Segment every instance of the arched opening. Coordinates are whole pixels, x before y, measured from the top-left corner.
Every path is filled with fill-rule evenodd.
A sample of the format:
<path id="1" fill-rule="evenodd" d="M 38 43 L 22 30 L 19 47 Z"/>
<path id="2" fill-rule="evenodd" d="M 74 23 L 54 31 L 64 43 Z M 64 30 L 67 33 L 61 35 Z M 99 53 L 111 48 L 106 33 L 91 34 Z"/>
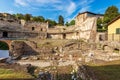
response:
<path id="1" fill-rule="evenodd" d="M 35 29 L 35 27 L 32 27 L 32 31 L 36 30 Z"/>
<path id="2" fill-rule="evenodd" d="M 2 37 L 6 38 L 7 36 L 8 38 L 8 32 L 5 31 L 5 33 L 4 31 Z"/>
<path id="3" fill-rule="evenodd" d="M 119 49 L 118 48 L 114 48 L 113 52 L 115 53 L 119 53 Z"/>
<path id="4" fill-rule="evenodd" d="M 63 34 L 63 39 L 66 39 L 66 34 Z"/>
<path id="5" fill-rule="evenodd" d="M 0 58 L 8 58 L 9 56 L 9 46 L 6 42 L 0 41 Z"/>
<path id="6" fill-rule="evenodd" d="M 99 35 L 99 41 L 103 41 L 103 36 L 101 35 Z"/>

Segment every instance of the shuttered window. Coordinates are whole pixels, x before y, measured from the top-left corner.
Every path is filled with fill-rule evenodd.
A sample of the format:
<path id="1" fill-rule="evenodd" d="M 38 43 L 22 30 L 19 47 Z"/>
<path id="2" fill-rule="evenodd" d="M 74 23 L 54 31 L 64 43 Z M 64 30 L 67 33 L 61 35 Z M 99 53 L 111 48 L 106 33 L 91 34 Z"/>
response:
<path id="1" fill-rule="evenodd" d="M 116 28 L 116 34 L 120 34 L 120 28 Z"/>

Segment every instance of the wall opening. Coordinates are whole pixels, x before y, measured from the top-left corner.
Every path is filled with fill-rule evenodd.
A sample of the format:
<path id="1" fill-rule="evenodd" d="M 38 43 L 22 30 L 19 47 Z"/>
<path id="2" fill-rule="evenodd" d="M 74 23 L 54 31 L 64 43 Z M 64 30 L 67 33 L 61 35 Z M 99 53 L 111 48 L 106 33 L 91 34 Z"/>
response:
<path id="1" fill-rule="evenodd" d="M 0 41 L 0 58 L 8 58 L 9 56 L 9 46 L 6 42 Z"/>
<path id="2" fill-rule="evenodd" d="M 5 31 L 5 33 L 4 31 L 2 37 L 6 38 L 7 36 L 8 38 L 8 32 Z"/>
<path id="3" fill-rule="evenodd" d="M 66 34 L 63 34 L 63 39 L 66 39 Z"/>
<path id="4" fill-rule="evenodd" d="M 43 31 L 42 27 L 40 31 Z"/>
<path id="5" fill-rule="evenodd" d="M 35 27 L 32 27 L 32 31 L 36 30 L 35 29 Z"/>
<path id="6" fill-rule="evenodd" d="M 79 32 L 76 32 L 76 36 L 80 35 L 79 34 Z"/>
<path id="7" fill-rule="evenodd" d="M 103 36 L 101 35 L 99 35 L 99 41 L 103 41 Z"/>

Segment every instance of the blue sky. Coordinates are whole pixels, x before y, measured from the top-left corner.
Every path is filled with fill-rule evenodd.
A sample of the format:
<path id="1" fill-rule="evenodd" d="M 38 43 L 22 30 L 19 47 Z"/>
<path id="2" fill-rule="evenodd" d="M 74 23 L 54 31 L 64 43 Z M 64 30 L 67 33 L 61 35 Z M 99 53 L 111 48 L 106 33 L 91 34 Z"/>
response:
<path id="1" fill-rule="evenodd" d="M 61 15 L 65 18 L 65 21 L 69 21 L 75 17 L 78 13 L 86 11 L 89 11 L 97 13 L 104 13 L 108 6 L 114 5 L 118 7 L 120 11 L 120 0 L 0 0 L 0 12 L 5 12 L 13 14 L 18 13 L 26 14 L 27 13 L 32 14 L 34 16 L 44 16 L 47 20 L 47 18 L 52 19 L 57 21 L 58 20 L 58 16 Z"/>

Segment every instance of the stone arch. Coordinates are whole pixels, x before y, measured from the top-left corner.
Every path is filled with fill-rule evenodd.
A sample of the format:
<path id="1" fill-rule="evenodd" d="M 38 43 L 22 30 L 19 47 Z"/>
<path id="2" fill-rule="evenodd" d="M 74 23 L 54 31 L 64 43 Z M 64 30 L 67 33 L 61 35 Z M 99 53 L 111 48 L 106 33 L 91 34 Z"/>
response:
<path id="1" fill-rule="evenodd" d="M 108 45 L 103 45 L 102 48 L 104 51 L 111 51 L 113 49 Z"/>
<path id="2" fill-rule="evenodd" d="M 9 50 L 10 48 L 9 44 L 8 43 L 4 41 L 0 41 L 0 50 Z"/>
<path id="3" fill-rule="evenodd" d="M 11 47 L 12 40 L 0 40 L 0 42 L 6 43 L 8 46 L 10 51 Z"/>

